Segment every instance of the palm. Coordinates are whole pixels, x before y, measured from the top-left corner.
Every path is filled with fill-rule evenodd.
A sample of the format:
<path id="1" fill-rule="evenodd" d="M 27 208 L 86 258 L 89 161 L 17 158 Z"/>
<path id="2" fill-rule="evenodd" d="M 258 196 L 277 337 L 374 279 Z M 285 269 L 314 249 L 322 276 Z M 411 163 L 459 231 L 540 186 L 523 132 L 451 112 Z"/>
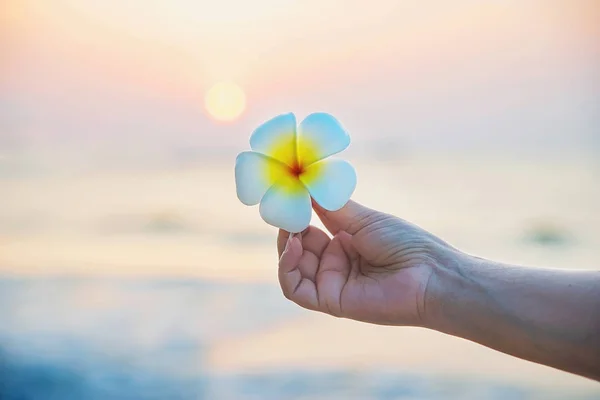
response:
<path id="1" fill-rule="evenodd" d="M 280 259 L 280 282 L 287 297 L 304 307 L 342 317 L 380 324 L 419 324 L 425 289 L 434 261 L 429 248 L 442 244 L 438 239 L 399 219 L 358 206 L 353 202 L 352 219 L 339 213 L 330 213 L 317 209 L 318 214 L 326 226 L 334 235 L 333 240 L 316 227 L 311 227 L 291 243 Z M 279 247 L 281 254 L 288 239 L 287 233 L 280 232 Z M 355 210 L 361 211 L 362 215 L 356 215 Z"/>

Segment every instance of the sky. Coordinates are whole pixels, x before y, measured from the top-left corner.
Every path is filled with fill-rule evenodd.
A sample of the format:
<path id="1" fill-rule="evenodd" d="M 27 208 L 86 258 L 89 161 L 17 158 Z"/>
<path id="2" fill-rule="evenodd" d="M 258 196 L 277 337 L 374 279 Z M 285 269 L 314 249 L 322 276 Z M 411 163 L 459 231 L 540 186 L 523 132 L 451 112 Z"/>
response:
<path id="1" fill-rule="evenodd" d="M 300 118 L 314 111 L 327 111 L 338 117 L 361 146 L 395 143 L 406 149 L 546 148 L 550 149 L 585 148 L 599 145 L 600 119 L 600 3 L 593 0 L 430 1 L 278 0 L 165 1 L 149 0 L 3 0 L 0 19 L 0 150 L 29 148 L 122 149 L 124 154 L 136 149 L 245 147 L 252 128 L 274 115 L 292 110 Z M 246 93 L 247 109 L 237 121 L 222 123 L 210 118 L 203 106 L 204 95 L 211 86 L 221 80 L 235 81 Z"/>

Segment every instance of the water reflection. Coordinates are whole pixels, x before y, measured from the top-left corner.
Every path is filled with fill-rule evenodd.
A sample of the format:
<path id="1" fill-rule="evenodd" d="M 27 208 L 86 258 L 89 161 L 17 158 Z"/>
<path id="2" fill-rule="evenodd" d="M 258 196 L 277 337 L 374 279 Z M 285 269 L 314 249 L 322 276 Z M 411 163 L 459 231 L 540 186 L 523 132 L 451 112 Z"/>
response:
<path id="1" fill-rule="evenodd" d="M 593 399 L 597 392 L 570 392 L 491 379 L 471 379 L 467 376 L 435 375 L 424 370 L 400 373 L 378 368 L 314 368 L 283 366 L 277 369 L 234 371 L 213 370 L 206 356 L 216 341 L 241 338 L 300 317 L 301 309 L 281 300 L 279 288 L 270 284 L 226 283 L 195 279 L 145 279 L 51 278 L 20 279 L 2 278 L 0 285 L 0 398 L 25 400 L 48 399 L 248 399 L 446 399 L 531 399 L 570 398 Z"/>

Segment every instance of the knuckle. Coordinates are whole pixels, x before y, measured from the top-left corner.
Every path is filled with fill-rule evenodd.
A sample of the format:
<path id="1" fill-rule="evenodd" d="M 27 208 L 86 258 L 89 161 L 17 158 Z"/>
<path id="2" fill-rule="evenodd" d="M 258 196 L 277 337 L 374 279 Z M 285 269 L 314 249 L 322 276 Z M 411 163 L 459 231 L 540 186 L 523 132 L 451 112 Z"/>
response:
<path id="1" fill-rule="evenodd" d="M 388 224 L 393 217 L 390 215 L 383 213 L 369 213 L 365 212 L 363 215 L 359 215 L 356 219 L 351 225 L 351 229 L 356 232 L 376 230 Z"/>
<path id="2" fill-rule="evenodd" d="M 292 300 L 292 298 L 291 294 L 289 290 L 283 290 L 283 294 L 286 299 L 291 300 Z"/>
<path id="3" fill-rule="evenodd" d="M 281 282 L 281 287 L 283 296 L 287 299 L 291 301 L 292 293 L 288 285 L 285 284 L 285 282 Z"/>

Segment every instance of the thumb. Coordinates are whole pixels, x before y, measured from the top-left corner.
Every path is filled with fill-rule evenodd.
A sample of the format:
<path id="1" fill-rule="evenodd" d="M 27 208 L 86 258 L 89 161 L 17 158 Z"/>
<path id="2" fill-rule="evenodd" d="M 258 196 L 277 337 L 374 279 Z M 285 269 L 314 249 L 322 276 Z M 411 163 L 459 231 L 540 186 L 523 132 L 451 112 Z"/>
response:
<path id="1" fill-rule="evenodd" d="M 353 235 L 364 227 L 373 222 L 374 218 L 381 214 L 377 211 L 368 208 L 356 202 L 349 200 L 344 207 L 336 211 L 329 211 L 325 209 L 313 200 L 313 207 L 316 213 L 327 229 L 334 235 L 341 230 Z"/>

